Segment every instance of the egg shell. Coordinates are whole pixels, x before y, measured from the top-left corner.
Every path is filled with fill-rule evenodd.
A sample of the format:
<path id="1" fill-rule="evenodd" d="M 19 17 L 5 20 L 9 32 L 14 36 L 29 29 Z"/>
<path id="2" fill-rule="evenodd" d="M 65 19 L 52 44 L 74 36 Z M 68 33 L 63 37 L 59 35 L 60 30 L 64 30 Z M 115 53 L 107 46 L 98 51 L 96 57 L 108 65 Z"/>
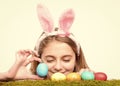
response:
<path id="1" fill-rule="evenodd" d="M 106 81 L 107 79 L 107 75 L 105 73 L 101 72 L 96 72 L 95 74 L 94 72 L 95 78 L 95 80 L 101 80 Z"/>
<path id="2" fill-rule="evenodd" d="M 73 72 L 71 73 L 70 73 L 66 75 L 66 79 L 70 81 L 79 80 L 81 80 L 80 74 L 78 73 Z"/>
<path id="3" fill-rule="evenodd" d="M 63 74 L 59 72 L 52 74 L 51 79 L 53 81 L 61 81 L 66 80 L 66 76 Z"/>
<path id="4" fill-rule="evenodd" d="M 94 73 L 89 71 L 85 71 L 83 72 L 82 72 L 81 76 L 82 80 L 94 80 Z"/>
<path id="5" fill-rule="evenodd" d="M 42 63 L 38 64 L 38 65 L 36 69 L 37 75 L 41 76 L 42 77 L 48 76 L 47 75 L 48 71 L 48 67 L 45 63 Z"/>

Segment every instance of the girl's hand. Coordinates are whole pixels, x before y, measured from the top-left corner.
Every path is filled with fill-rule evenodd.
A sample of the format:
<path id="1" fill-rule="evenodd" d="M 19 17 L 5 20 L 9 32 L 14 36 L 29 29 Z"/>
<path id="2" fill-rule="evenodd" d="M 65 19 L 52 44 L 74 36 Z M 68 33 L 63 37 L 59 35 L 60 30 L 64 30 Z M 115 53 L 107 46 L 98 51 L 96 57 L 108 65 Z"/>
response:
<path id="1" fill-rule="evenodd" d="M 39 75 L 34 75 L 30 73 L 31 72 L 27 69 L 27 65 L 34 61 L 42 62 L 41 61 L 41 59 L 37 57 L 36 53 L 30 50 L 21 50 L 17 52 L 16 55 L 16 63 L 19 63 L 20 67 L 18 70 L 18 71 L 14 79 L 16 80 L 17 78 L 18 80 L 22 79 L 20 80 L 25 79 L 44 79 L 38 76 Z"/>

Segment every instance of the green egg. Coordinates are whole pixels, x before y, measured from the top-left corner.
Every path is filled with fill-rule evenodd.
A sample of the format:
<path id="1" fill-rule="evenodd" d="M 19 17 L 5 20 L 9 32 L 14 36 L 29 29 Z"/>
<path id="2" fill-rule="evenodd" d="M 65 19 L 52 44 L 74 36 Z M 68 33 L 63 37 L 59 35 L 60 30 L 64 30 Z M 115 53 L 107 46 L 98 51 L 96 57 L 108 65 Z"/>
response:
<path id="1" fill-rule="evenodd" d="M 94 80 L 94 73 L 89 71 L 84 71 L 81 75 L 82 80 Z"/>

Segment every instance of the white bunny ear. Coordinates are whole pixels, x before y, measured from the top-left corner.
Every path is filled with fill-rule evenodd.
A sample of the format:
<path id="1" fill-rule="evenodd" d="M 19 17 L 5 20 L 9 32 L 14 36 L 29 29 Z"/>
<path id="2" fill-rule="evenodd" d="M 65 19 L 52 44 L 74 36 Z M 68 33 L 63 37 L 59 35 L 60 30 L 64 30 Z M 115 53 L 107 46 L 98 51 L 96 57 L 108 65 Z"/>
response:
<path id="1" fill-rule="evenodd" d="M 62 16 L 61 15 L 59 22 L 60 26 L 60 30 L 61 29 L 67 34 L 69 34 L 69 30 L 73 22 L 75 16 L 73 11 L 74 10 L 70 9 L 66 11 L 65 11 Z"/>
<path id="2" fill-rule="evenodd" d="M 51 32 L 53 28 L 53 22 L 52 18 L 48 9 L 40 4 L 38 4 L 37 9 L 38 17 L 42 27 L 45 32 Z"/>

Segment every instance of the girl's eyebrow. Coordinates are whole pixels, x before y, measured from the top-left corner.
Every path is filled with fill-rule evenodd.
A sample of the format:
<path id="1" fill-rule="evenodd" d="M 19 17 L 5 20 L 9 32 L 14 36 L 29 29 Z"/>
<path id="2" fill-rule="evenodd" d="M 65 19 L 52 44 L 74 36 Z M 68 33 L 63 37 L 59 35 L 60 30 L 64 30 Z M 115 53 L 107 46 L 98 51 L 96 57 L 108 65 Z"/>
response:
<path id="1" fill-rule="evenodd" d="M 50 57 L 54 58 L 56 56 L 51 55 L 47 55 L 45 56 L 46 58 Z M 64 55 L 61 57 L 72 57 L 72 55 Z"/>
<path id="2" fill-rule="evenodd" d="M 54 58 L 54 56 L 52 55 L 48 55 L 44 56 L 47 58 L 50 57 Z"/>
<path id="3" fill-rule="evenodd" d="M 72 57 L 72 55 L 64 55 L 61 57 Z"/>

